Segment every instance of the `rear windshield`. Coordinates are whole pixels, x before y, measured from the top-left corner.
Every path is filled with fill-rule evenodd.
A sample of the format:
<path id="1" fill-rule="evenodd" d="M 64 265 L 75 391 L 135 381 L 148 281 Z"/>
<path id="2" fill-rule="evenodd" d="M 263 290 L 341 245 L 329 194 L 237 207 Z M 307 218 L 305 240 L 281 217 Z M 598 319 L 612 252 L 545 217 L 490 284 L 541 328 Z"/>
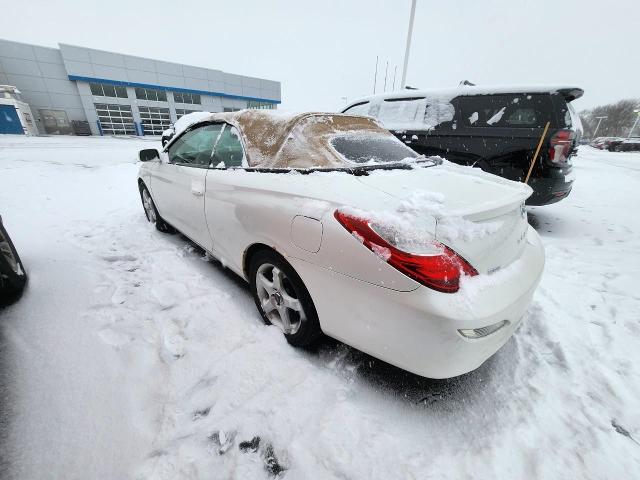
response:
<path id="1" fill-rule="evenodd" d="M 419 155 L 391 135 L 387 136 L 360 134 L 338 135 L 331 139 L 331 145 L 340 155 L 350 163 L 364 164 L 395 163 L 415 159 Z"/>
<path id="2" fill-rule="evenodd" d="M 549 121 L 553 122 L 552 117 L 553 107 L 550 95 L 546 94 L 504 94 L 500 95 L 487 95 L 461 96 L 456 99 L 460 112 L 460 121 L 463 126 L 475 127 L 532 128 L 543 127 Z"/>

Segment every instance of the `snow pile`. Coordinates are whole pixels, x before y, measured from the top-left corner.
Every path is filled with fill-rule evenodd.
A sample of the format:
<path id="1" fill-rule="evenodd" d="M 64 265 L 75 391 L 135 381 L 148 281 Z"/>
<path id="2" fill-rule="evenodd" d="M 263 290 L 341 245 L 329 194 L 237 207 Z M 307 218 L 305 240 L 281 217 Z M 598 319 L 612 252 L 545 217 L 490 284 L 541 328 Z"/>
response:
<path id="1" fill-rule="evenodd" d="M 301 215 L 307 216 L 311 218 L 322 219 L 324 216 L 332 207 L 331 203 L 321 200 L 311 200 L 300 197 L 296 197 L 294 200 Z M 288 174 L 301 175 L 294 170 L 293 170 Z"/>
<path id="2" fill-rule="evenodd" d="M 450 213 L 444 208 L 444 196 L 437 193 L 415 189 L 399 206 L 397 210 L 402 216 L 409 217 L 409 223 L 414 222 L 417 217 L 425 214 L 433 216 L 436 220 L 437 237 L 445 241 L 454 241 L 460 239 L 467 242 L 493 234 L 501 228 L 502 222 L 498 221 L 478 223 L 468 220 L 461 216 Z"/>
<path id="3" fill-rule="evenodd" d="M 422 190 L 415 190 L 394 208 L 372 211 L 346 206 L 341 207 L 339 211 L 361 218 L 369 220 L 373 228 L 387 241 L 401 250 L 416 254 L 433 254 L 441 251 L 435 238 L 446 243 L 459 240 L 467 242 L 483 238 L 496 232 L 502 227 L 502 221 L 476 222 L 472 221 L 448 211 L 444 205 L 445 197 L 439 193 Z"/>

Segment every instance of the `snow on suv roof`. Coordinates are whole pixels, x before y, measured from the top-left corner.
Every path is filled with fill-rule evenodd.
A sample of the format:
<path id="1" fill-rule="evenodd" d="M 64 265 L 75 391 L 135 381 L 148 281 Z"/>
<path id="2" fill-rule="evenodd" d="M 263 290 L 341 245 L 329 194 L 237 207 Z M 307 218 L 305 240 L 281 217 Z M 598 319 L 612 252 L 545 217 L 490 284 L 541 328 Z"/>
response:
<path id="1" fill-rule="evenodd" d="M 382 99 L 399 98 L 413 98 L 425 96 L 435 96 L 435 97 L 452 99 L 458 96 L 473 95 L 504 94 L 554 93 L 559 93 L 564 95 L 568 102 L 583 96 L 584 91 L 582 88 L 568 85 L 515 85 L 493 86 L 468 86 L 464 85 L 454 88 L 440 89 L 403 90 L 394 92 L 378 94 L 363 97 L 348 104 L 351 106 L 357 103 Z"/>
<path id="2" fill-rule="evenodd" d="M 220 113 L 198 112 L 183 116 L 175 125 L 176 133 L 164 149 L 167 149 L 182 132 L 194 125 L 206 122 L 225 122 L 237 128 L 243 141 L 249 166 L 265 168 L 287 168 L 344 167 L 345 161 L 330 145 L 330 139 L 341 133 L 367 133 L 395 138 L 389 131 L 379 126 L 376 120 L 369 117 L 344 114 L 312 112 L 295 114 L 261 110 L 242 110 L 235 112 Z"/>

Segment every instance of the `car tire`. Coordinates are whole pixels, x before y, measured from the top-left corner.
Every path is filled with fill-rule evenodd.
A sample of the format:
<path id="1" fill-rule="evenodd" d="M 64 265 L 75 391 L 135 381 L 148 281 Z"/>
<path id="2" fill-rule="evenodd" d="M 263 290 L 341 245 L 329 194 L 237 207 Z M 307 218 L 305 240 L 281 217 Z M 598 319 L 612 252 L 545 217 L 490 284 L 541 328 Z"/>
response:
<path id="1" fill-rule="evenodd" d="M 273 251 L 265 249 L 254 254 L 250 260 L 249 269 L 249 275 L 250 285 L 256 306 L 266 324 L 273 324 L 280 328 L 289 344 L 296 347 L 305 347 L 309 346 L 322 336 L 322 332 L 315 307 L 309 293 L 301 279 L 290 264 L 280 255 Z"/>
<path id="2" fill-rule="evenodd" d="M 18 299 L 24 289 L 28 279 L 26 271 L 12 241 L 0 220 L 0 305 L 4 306 Z"/>
<path id="3" fill-rule="evenodd" d="M 139 187 L 141 199 L 146 218 L 150 223 L 154 223 L 157 229 L 158 230 L 164 233 L 174 233 L 175 229 L 160 216 L 149 191 L 145 185 L 141 183 Z"/>

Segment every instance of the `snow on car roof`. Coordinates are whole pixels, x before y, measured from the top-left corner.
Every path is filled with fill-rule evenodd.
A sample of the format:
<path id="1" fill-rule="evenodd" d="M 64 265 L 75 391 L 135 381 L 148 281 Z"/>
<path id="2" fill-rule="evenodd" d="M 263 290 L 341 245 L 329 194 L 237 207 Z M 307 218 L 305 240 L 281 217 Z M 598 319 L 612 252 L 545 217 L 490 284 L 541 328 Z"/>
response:
<path id="1" fill-rule="evenodd" d="M 339 133 L 368 133 L 395 138 L 389 131 L 379 126 L 373 118 L 344 114 L 313 112 L 295 114 L 261 110 L 242 110 L 235 112 L 217 113 L 199 112 L 183 116 L 176 124 L 176 133 L 173 138 L 177 138 L 181 132 L 194 125 L 206 122 L 226 122 L 238 128 L 243 141 L 249 166 L 267 168 L 288 168 L 343 167 L 346 161 L 330 145 L 330 139 Z"/>
<path id="2" fill-rule="evenodd" d="M 584 92 L 582 88 L 576 86 L 566 85 L 505 85 L 483 86 L 470 86 L 462 85 L 454 88 L 442 89 L 410 89 L 393 92 L 372 95 L 364 97 L 350 103 L 350 106 L 358 103 L 393 98 L 413 98 L 425 96 L 431 96 L 452 99 L 458 96 L 500 94 L 554 93 L 558 92 L 569 96 L 572 100 L 580 97 Z"/>

